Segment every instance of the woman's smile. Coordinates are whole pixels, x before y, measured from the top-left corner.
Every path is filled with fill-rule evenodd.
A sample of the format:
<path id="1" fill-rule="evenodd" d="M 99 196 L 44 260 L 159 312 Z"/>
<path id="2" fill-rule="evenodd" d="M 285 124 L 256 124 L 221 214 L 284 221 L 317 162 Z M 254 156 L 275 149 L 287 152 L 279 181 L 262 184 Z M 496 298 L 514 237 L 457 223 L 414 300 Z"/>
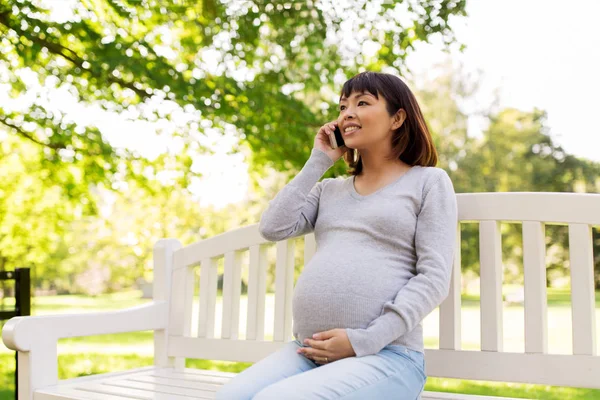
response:
<path id="1" fill-rule="evenodd" d="M 360 128 L 356 128 L 352 127 L 354 128 L 346 129 L 343 133 L 344 136 L 348 136 L 355 133 L 360 130 Z"/>

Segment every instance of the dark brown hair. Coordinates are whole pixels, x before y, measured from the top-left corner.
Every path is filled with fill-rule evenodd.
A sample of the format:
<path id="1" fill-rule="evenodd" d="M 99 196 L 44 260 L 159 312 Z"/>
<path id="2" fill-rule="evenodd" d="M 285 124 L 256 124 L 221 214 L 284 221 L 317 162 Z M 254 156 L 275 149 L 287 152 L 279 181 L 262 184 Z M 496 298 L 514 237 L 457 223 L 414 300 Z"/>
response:
<path id="1" fill-rule="evenodd" d="M 392 138 L 393 151 L 391 159 L 399 159 L 409 165 L 432 166 L 437 164 L 437 153 L 430 133 L 420 108 L 415 97 L 406 84 L 398 77 L 390 74 L 367 71 L 358 74 L 344 83 L 339 100 L 343 97 L 348 98 L 354 92 L 362 93 L 367 92 L 379 99 L 380 95 L 387 101 L 387 110 L 390 116 L 394 116 L 400 109 L 404 109 L 406 118 L 401 127 L 394 132 Z M 348 174 L 357 175 L 362 171 L 362 162 L 358 149 L 349 149 L 344 154 L 344 158 L 349 167 Z"/>

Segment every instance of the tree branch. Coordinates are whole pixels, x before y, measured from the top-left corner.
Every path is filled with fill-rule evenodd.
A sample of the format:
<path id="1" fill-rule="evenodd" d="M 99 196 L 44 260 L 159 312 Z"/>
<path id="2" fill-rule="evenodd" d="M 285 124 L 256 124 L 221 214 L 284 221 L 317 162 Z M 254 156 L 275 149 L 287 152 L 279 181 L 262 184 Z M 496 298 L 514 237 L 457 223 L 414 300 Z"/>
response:
<path id="1" fill-rule="evenodd" d="M 0 116 L 0 123 L 6 126 L 15 130 L 18 134 L 35 143 L 42 146 L 50 148 L 56 150 L 64 149 L 65 147 L 58 144 L 54 144 L 46 143 L 40 141 L 22 129 L 20 127 L 10 123 L 4 118 Z"/>
<path id="2" fill-rule="evenodd" d="M 24 36 L 43 47 L 45 47 L 53 54 L 60 56 L 69 61 L 74 65 L 89 73 L 91 75 L 99 79 L 103 78 L 112 83 L 116 83 L 122 87 L 127 88 L 135 92 L 140 98 L 145 99 L 150 97 L 145 90 L 137 88 L 133 83 L 121 80 L 110 75 L 102 76 L 93 73 L 93 71 L 83 67 L 84 60 L 78 56 L 76 52 L 58 43 L 45 40 L 31 33 L 28 35 L 18 27 L 12 26 L 8 17 L 9 13 L 5 12 L 0 14 L 0 24 L 15 31 L 20 36 Z M 66 52 L 70 53 L 72 56 L 65 54 Z M 65 52 L 62 51 L 64 48 Z"/>

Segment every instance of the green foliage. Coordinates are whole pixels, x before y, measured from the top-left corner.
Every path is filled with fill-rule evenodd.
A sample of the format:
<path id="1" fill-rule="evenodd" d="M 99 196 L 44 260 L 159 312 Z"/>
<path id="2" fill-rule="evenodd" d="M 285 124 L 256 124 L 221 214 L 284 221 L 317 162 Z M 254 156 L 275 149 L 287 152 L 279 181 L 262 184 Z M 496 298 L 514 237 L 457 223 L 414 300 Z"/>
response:
<path id="1" fill-rule="evenodd" d="M 87 185 L 86 179 L 78 168 L 71 166 L 60 169 L 60 173 L 54 179 L 61 181 L 64 185 L 43 185 L 49 180 L 52 169 L 40 168 L 40 154 L 33 144 L 21 141 L 14 137 L 8 137 L 0 143 L 0 268 L 39 265 L 41 269 L 47 260 L 47 255 L 55 252 L 60 238 L 67 230 L 70 222 L 79 214 L 93 212 L 93 203 L 87 200 L 87 193 L 78 204 L 64 200 Z"/>
<path id="2" fill-rule="evenodd" d="M 474 141 L 470 147 L 464 148 L 471 154 L 458 163 L 455 171 L 451 171 L 451 176 L 458 192 L 508 192 L 521 191 L 544 192 L 598 192 L 600 188 L 600 164 L 577 158 L 567 153 L 550 138 L 546 124 L 546 114 L 539 110 L 525 112 L 513 109 L 505 109 L 490 116 L 490 124 L 480 141 Z M 521 226 L 516 224 L 504 224 L 502 228 L 504 261 L 508 279 L 512 281 L 522 281 L 523 275 L 522 269 Z M 548 225 L 546 229 L 546 241 L 549 255 L 548 266 L 551 276 L 555 270 L 560 269 L 560 275 L 567 273 L 568 263 L 568 229 L 555 225 Z M 464 265 L 468 268 L 474 268 L 478 257 L 473 250 L 478 248 L 478 234 L 473 225 L 467 225 L 464 230 L 463 239 L 463 249 L 467 254 Z M 600 287 L 600 281 L 596 281 L 596 286 Z"/>
<path id="3" fill-rule="evenodd" d="M 449 44 L 455 40 L 447 21 L 465 14 L 465 1 L 397 1 L 379 5 L 363 0 L 356 0 L 352 7 L 328 7 L 319 2 L 225 2 L 214 0 L 191 2 L 80 0 L 67 10 L 39 0 L 8 0 L 0 3 L 0 85 L 8 90 L 8 101 L 0 105 L 0 269 L 31 266 L 35 284 L 51 290 L 97 292 L 118 290 L 149 274 L 152 242 L 161 237 L 174 236 L 186 243 L 257 221 L 268 200 L 303 166 L 310 152 L 317 127 L 337 116 L 335 101 L 340 81 L 366 68 L 377 71 L 390 66 L 405 73 L 404 60 L 417 42 L 439 37 Z M 426 82 L 416 91 L 440 154 L 440 166 L 448 171 L 458 192 L 501 191 L 598 191 L 599 165 L 568 154 L 549 137 L 544 111 L 480 110 L 490 123 L 481 138 L 467 135 L 467 115 L 460 104 L 478 88 L 454 70 L 435 80 Z M 221 132 L 232 126 L 241 142 L 233 151 L 246 151 L 253 183 L 247 202 L 219 210 L 200 207 L 188 188 L 202 173 L 192 166 L 197 155 L 211 151 L 200 143 L 210 130 Z M 111 144 L 99 127 L 72 114 L 67 103 L 56 102 L 54 93 L 79 105 L 151 124 L 177 145 L 150 159 Z M 507 279 L 520 280 L 520 227 L 503 225 Z M 557 276 L 565 273 L 566 232 L 558 227 L 548 227 L 547 235 L 552 254 L 549 271 Z M 478 235 L 475 225 L 463 228 L 463 266 L 476 275 L 478 270 Z M 380 46 L 373 57 L 352 51 L 346 40 L 362 43 L 370 39 Z M 344 175 L 346 165 L 338 161 L 327 176 Z M 595 247 L 600 250 L 600 239 L 595 231 Z M 596 282 L 600 288 L 600 267 Z"/>
<path id="4" fill-rule="evenodd" d="M 210 128 L 220 132 L 233 125 L 242 143 L 237 150 L 251 150 L 248 159 L 255 175 L 267 168 L 292 173 L 307 159 L 317 128 L 334 115 L 333 95 L 338 89 L 335 74 L 352 75 L 365 65 L 378 70 L 389 65 L 401 70 L 413 44 L 439 35 L 450 43 L 454 38 L 447 21 L 453 16 L 464 15 L 465 2 L 452 0 L 410 2 L 402 23 L 391 14 L 405 2 L 377 5 L 359 0 L 351 8 L 329 8 L 318 2 L 223 2 L 215 0 L 173 2 L 125 0 L 83 0 L 65 5 L 43 0 L 7 0 L 0 3 L 0 85 L 7 93 L 6 101 L 0 102 L 0 224 L 0 270 L 24 266 L 33 267 L 34 282 L 66 288 L 76 272 L 96 264 L 111 269 L 111 277 L 118 276 L 113 289 L 144 273 L 150 241 L 166 233 L 186 238 L 199 227 L 198 209 L 185 191 L 202 173 L 191 167 L 196 156 L 210 151 L 198 143 Z M 166 149 L 155 159 L 146 159 L 132 149 L 115 148 L 101 129 L 83 116 L 98 109 L 107 117 L 116 113 L 133 121 L 145 121 L 180 145 L 177 149 Z M 130 195 L 138 201 L 128 209 L 120 202 L 118 212 L 141 211 L 127 217 L 143 255 L 127 253 L 123 246 L 108 249 L 108 241 L 121 242 L 127 228 L 108 223 L 104 217 L 92 222 L 106 189 L 120 191 L 120 199 Z M 340 39 L 365 40 L 355 32 L 381 42 L 380 55 L 368 60 L 341 47 Z M 192 224 L 167 227 L 167 220 L 176 215 L 175 210 L 183 212 Z M 203 226 L 207 235 L 217 232 L 232 220 L 221 223 L 216 220 Z M 177 177 L 166 185 L 159 183 L 156 170 Z M 93 238 L 95 229 L 104 232 L 116 228 L 111 237 Z M 253 220 L 257 202 L 249 204 L 254 213 L 242 213 L 241 221 Z M 164 204 L 162 208 L 143 200 L 145 194 Z M 158 228 L 149 228 L 151 216 L 162 218 Z M 341 27 L 354 20 L 350 36 Z M 135 187 L 134 193 L 122 190 L 129 185 Z M 129 271 L 124 262 L 136 264 Z M 79 105 L 74 112 L 70 103 Z M 366 19 L 368 11 L 376 12 Z"/>
<path id="5" fill-rule="evenodd" d="M 463 109 L 464 105 L 478 89 L 473 78 L 463 76 L 461 71 L 442 64 L 441 73 L 436 79 L 421 81 L 416 93 L 433 135 L 440 157 L 438 166 L 445 169 L 450 175 L 457 193 L 530 191 L 535 192 L 600 192 L 600 164 L 579 158 L 569 154 L 551 138 L 546 122 L 546 114 L 541 110 L 524 111 L 513 109 L 495 110 L 491 107 L 480 106 L 479 112 L 487 118 L 488 126 L 478 138 L 467 135 L 467 115 Z M 501 228 L 503 243 L 504 283 L 523 283 L 521 224 L 502 223 Z M 568 273 L 568 231 L 564 226 L 549 225 L 545 228 L 548 253 L 548 284 Z M 463 224 L 461 234 L 461 261 L 464 273 L 475 276 L 479 274 L 479 234 L 477 224 Z M 600 258 L 596 259 L 596 287 L 600 289 Z M 595 254 L 600 254 L 600 242 L 595 229 Z"/>
<path id="6" fill-rule="evenodd" d="M 164 99 L 198 113 L 218 126 L 228 122 L 240 129 L 253 151 L 257 165 L 273 164 L 278 168 L 298 164 L 308 156 L 315 130 L 331 114 L 331 99 L 326 92 L 336 88 L 333 77 L 344 66 L 344 74 L 355 74 L 365 61 L 359 53 L 343 64 L 339 44 L 326 39 L 328 34 L 342 35 L 341 23 L 352 21 L 356 31 L 368 32 L 367 36 L 381 41 L 381 64 L 401 68 L 405 58 L 415 42 L 428 40 L 432 35 L 441 35 L 448 43 L 454 39 L 447 20 L 454 15 L 464 15 L 465 1 L 411 1 L 405 14 L 410 22 L 403 27 L 388 6 L 369 5 L 368 9 L 376 11 L 373 18 L 367 18 L 367 1 L 361 0 L 347 9 L 327 8 L 313 1 L 274 4 L 268 1 L 222 3 L 216 0 L 170 4 L 152 1 L 119 3 L 107 0 L 81 1 L 58 19 L 54 14 L 57 10 L 40 1 L 24 0 L 8 0 L 0 6 L 1 45 L 6 56 L 0 64 L 6 75 L 3 80 L 10 85 L 12 98 L 20 98 L 33 85 L 24 81 L 20 72 L 27 67 L 40 85 L 51 83 L 72 93 L 80 102 L 98 104 L 108 110 L 120 112 L 140 107 L 151 99 Z M 8 112 L 2 109 L 0 121 L 14 133 L 53 150 L 51 157 L 65 148 L 75 153 L 75 157 L 99 157 L 106 165 L 98 179 L 110 176 L 120 159 L 119 155 L 93 127 L 69 124 L 64 115 L 56 115 L 36 99 L 26 109 Z M 142 117 L 151 121 L 170 118 L 157 109 Z M 283 92 L 282 86 L 301 83 L 302 94 Z M 211 73 L 207 66 L 213 56 L 220 63 L 217 73 Z M 246 79 L 233 79 L 233 71 L 248 68 Z M 324 101 L 330 113 L 322 113 L 320 106 Z M 181 137 L 191 139 L 185 132 L 177 132 Z"/>

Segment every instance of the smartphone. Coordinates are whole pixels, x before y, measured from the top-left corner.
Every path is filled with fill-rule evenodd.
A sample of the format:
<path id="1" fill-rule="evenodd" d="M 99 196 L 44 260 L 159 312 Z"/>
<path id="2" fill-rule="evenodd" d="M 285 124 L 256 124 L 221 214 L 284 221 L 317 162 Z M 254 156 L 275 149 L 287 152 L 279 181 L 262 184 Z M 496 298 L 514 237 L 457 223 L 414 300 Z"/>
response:
<path id="1" fill-rule="evenodd" d="M 335 149 L 339 147 L 345 146 L 345 145 L 341 131 L 337 125 L 334 131 L 334 135 L 329 136 L 331 148 Z"/>

